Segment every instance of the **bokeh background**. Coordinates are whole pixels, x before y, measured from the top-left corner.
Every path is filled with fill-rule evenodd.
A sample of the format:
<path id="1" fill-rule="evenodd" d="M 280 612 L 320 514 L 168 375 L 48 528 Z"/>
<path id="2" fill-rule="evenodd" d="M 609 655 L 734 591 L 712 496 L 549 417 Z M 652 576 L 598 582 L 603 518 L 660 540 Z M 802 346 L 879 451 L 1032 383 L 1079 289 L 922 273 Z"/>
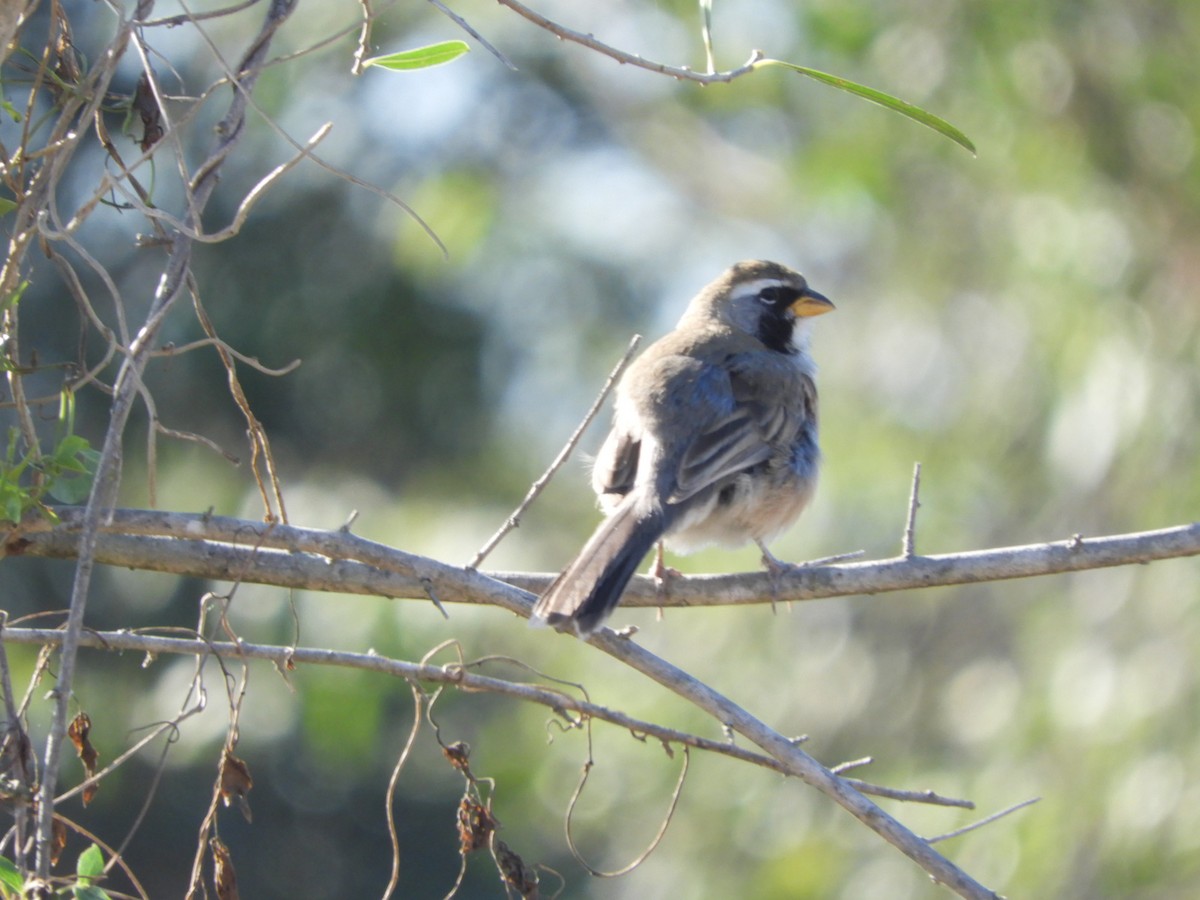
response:
<path id="1" fill-rule="evenodd" d="M 334 529 L 355 509 L 359 534 L 451 562 L 469 561 L 564 442 L 635 331 L 654 338 L 672 326 L 691 294 L 734 260 L 765 256 L 800 268 L 839 308 L 816 327 L 826 463 L 817 502 L 774 550 L 796 560 L 855 550 L 882 557 L 898 550 L 914 461 L 924 464 L 917 550 L 930 554 L 1190 523 L 1200 508 L 1200 178 L 1197 173 L 1199 4 L 1009 0 L 723 0 L 713 10 L 717 64 L 732 69 L 756 49 L 888 90 L 951 120 L 975 140 L 977 157 L 902 117 L 780 69 L 705 88 L 634 69 L 549 36 L 495 3 L 451 4 L 519 67 L 511 72 L 481 47 L 451 65 L 422 72 L 350 74 L 353 33 L 271 70 L 255 97 L 262 111 L 300 141 L 331 119 L 324 159 L 403 198 L 446 243 L 445 257 L 406 212 L 310 163 L 299 166 L 266 196 L 234 241 L 197 249 L 198 284 L 220 336 L 270 366 L 303 360 L 286 378 L 239 370 L 274 445 L 292 523 Z M 941 848 L 982 882 L 1010 897 L 1185 899 L 1200 891 L 1200 564 L 1187 560 L 1068 576 L 757 609 L 619 612 L 646 645 L 747 706 L 827 763 L 872 756 L 865 779 L 973 799 L 977 812 L 888 805 L 923 834 L 941 833 L 1032 796 L 1040 803 Z M 513 850 L 563 873 L 563 898 L 919 898 L 949 896 L 899 854 L 805 786 L 719 759 L 697 758 L 663 845 L 630 875 L 596 880 L 569 857 L 562 815 L 588 751 L 583 734 L 559 732 L 545 711 L 482 695 L 446 695 L 434 709 L 445 739 L 470 742 L 474 773 L 495 779 L 494 811 Z M 219 823 L 246 897 L 377 897 L 391 868 L 382 798 L 414 712 L 408 686 L 372 674 L 252 667 L 238 750 L 254 772 L 253 825 L 224 810 Z M 714 724 L 600 655 L 494 609 L 452 608 L 447 621 L 429 604 L 241 586 L 230 619 L 245 639 L 291 641 L 295 608 L 303 644 L 416 658 L 452 638 L 466 657 L 507 656 L 586 687 L 593 701 L 718 738 Z M 596 728 L 592 780 L 575 813 L 575 840 L 595 868 L 617 869 L 649 842 L 668 803 L 680 761 L 613 728 Z M 155 898 L 182 895 L 227 721 L 224 687 L 210 674 L 208 711 L 187 721 L 127 857 Z M 455 812 L 462 785 L 426 727 L 398 784 L 403 897 L 442 897 L 458 873 Z M 77 694 L 107 760 L 182 703 L 192 663 L 86 652 Z M 544 0 L 536 8 L 575 29 L 660 62 L 704 66 L 697 5 L 689 0 L 587 3 Z M 583 462 L 575 459 L 487 563 L 498 569 L 555 570 L 596 524 Z M 195 353 L 154 362 L 148 380 L 166 425 L 201 433 L 245 457 L 243 426 L 214 355 Z M 250 473 L 197 444 L 160 445 L 157 500 L 164 509 L 261 516 Z M 87 622 L 98 628 L 194 625 L 206 583 L 110 570 L 94 589 Z M 135 311 L 151 296 L 160 258 L 131 246 L 145 223 L 111 208 L 95 214 L 80 237 L 113 273 Z M 46 361 L 76 359 L 82 333 L 73 304 L 47 265 L 22 300 L 23 341 Z M 86 810 L 63 810 L 115 843 L 136 817 L 158 759 L 157 749 L 125 765 Z M 220 73 L 195 26 L 147 30 L 159 73 L 179 95 L 196 94 Z M 70 564 L 17 558 L 0 565 L 0 598 L 12 616 L 66 605 Z M 293 151 L 260 117 L 227 171 L 207 219 L 219 228 L 258 178 Z M 430 5 L 391 5 L 372 35 L 379 53 L 463 35 Z M 356 20 L 356 3 L 303 4 L 281 36 L 280 50 L 306 48 Z M 235 59 L 262 13 L 256 8 L 203 23 L 216 48 Z M 143 415 L 131 424 L 123 504 L 147 503 Z M 81 50 L 104 44 L 113 22 L 93 4 L 68 4 Z M 733 571 L 758 565 L 751 550 L 673 560 L 684 571 Z M 459 897 L 502 897 L 494 866 L 472 857 Z M 80 430 L 99 443 L 107 409 L 101 394 L 80 397 Z M 180 345 L 202 334 L 183 307 L 167 328 Z M 78 192 L 96 181 L 97 152 L 75 166 Z M 33 665 L 28 650 L 9 649 L 19 684 Z M 485 672 L 532 678 L 500 661 Z M 210 134 L 196 127 L 196 159 Z"/>

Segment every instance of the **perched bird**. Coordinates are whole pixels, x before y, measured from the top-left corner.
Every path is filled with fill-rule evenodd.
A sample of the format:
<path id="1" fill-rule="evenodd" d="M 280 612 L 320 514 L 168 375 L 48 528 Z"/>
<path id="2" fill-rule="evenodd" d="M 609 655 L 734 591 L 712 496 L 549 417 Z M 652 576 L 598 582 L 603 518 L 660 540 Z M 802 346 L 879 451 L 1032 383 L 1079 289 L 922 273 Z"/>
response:
<path id="1" fill-rule="evenodd" d="M 834 309 L 830 300 L 810 289 L 802 275 L 778 263 L 746 260 L 733 266 L 693 298 L 675 330 L 654 343 L 631 365 L 617 387 L 613 426 L 595 460 L 591 483 L 607 516 L 580 552 L 537 601 L 533 619 L 586 636 L 599 628 L 614 609 L 641 560 L 663 538 L 671 549 L 686 552 L 711 544 L 736 545 L 756 541 L 771 572 L 787 568 L 770 554 L 765 544 L 795 520 L 813 495 L 819 461 L 815 367 L 808 350 L 810 318 Z M 663 572 L 660 543 L 657 571 Z"/>

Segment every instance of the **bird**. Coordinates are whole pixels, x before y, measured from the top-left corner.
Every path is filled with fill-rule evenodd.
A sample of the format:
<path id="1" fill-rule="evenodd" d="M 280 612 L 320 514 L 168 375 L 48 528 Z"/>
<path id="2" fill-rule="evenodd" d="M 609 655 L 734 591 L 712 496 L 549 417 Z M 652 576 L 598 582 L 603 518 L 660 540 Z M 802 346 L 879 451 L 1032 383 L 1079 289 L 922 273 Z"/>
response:
<path id="1" fill-rule="evenodd" d="M 659 545 L 655 573 L 663 576 L 662 545 L 683 554 L 712 544 L 734 546 L 754 541 L 763 553 L 763 563 L 774 576 L 789 568 L 767 550 L 767 543 L 795 521 L 813 496 L 819 465 L 817 371 L 809 349 L 811 318 L 834 310 L 833 302 L 810 287 L 802 274 L 776 262 L 749 259 L 733 265 L 693 297 L 674 330 L 653 343 L 629 367 L 616 388 L 612 427 L 594 460 L 591 481 L 605 517 L 581 550 L 536 601 L 531 621 L 587 637 L 604 625 L 647 552 Z"/>

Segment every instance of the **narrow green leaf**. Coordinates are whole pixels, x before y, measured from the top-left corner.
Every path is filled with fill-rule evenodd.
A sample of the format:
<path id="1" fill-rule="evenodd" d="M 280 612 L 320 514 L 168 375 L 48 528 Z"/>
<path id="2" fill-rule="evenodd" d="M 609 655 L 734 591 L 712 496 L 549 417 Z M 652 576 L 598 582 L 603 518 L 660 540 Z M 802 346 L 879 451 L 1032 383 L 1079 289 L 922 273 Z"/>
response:
<path id="1" fill-rule="evenodd" d="M 10 199 L 0 197 L 0 216 L 6 215 L 17 208 L 17 203 Z"/>
<path id="2" fill-rule="evenodd" d="M 16 866 L 11 860 L 6 857 L 0 856 L 0 884 L 20 894 L 24 888 L 24 880 Z"/>
<path id="3" fill-rule="evenodd" d="M 762 59 L 755 66 L 777 65 L 785 67 L 805 76 L 860 97 L 894 111 L 940 133 L 972 153 L 976 153 L 975 145 L 963 132 L 943 119 L 919 107 L 876 89 L 818 70 L 774 59 Z"/>
<path id="4" fill-rule="evenodd" d="M 469 51 L 469 45 L 461 40 L 450 40 L 414 49 L 369 59 L 364 62 L 364 66 L 378 66 L 394 70 L 412 70 L 432 67 L 448 63 Z"/>

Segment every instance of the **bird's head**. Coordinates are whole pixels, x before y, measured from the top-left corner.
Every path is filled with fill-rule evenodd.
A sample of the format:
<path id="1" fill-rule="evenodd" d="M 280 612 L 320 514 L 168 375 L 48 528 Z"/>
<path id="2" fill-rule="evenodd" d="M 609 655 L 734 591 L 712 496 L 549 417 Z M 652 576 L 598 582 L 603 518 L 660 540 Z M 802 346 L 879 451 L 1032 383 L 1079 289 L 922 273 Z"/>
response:
<path id="1" fill-rule="evenodd" d="M 806 319 L 834 310 L 832 302 L 809 287 L 805 278 L 796 271 L 775 262 L 756 260 L 737 263 L 704 289 L 692 302 L 687 314 L 705 316 L 757 337 L 765 346 L 782 353 L 795 353 L 803 348 L 807 334 Z"/>

